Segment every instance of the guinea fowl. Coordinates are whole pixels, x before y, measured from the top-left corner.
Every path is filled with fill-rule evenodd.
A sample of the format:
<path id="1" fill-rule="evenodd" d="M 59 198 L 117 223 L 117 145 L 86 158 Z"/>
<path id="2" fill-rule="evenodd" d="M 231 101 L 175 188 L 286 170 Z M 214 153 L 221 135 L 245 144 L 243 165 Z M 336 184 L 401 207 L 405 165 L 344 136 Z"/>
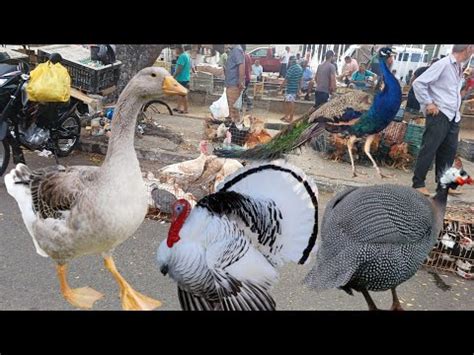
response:
<path id="1" fill-rule="evenodd" d="M 137 116 L 143 104 L 152 99 L 160 97 L 163 93 L 184 95 L 188 92 L 163 68 L 152 67 L 141 70 L 127 85 L 119 97 L 111 128 L 112 133 L 104 162 L 101 167 L 83 166 L 66 167 L 58 166 L 32 171 L 24 164 L 18 164 L 4 179 L 9 194 L 15 198 L 22 214 L 23 220 L 33 240 L 38 254 L 51 257 L 57 264 L 57 271 L 62 294 L 69 303 L 79 308 L 89 308 L 104 295 L 88 287 L 71 289 L 67 281 L 67 264 L 73 259 L 84 255 L 101 254 L 104 258 L 106 268 L 111 272 L 119 285 L 123 309 L 152 309 L 159 307 L 161 303 L 135 291 L 118 272 L 111 255 L 114 248 L 129 238 L 138 228 L 144 219 L 148 206 L 148 197 L 134 148 L 135 125 Z"/>
<path id="2" fill-rule="evenodd" d="M 183 310 L 275 310 L 275 302 L 270 294 L 270 288 L 277 280 L 278 274 L 276 267 L 286 262 L 305 264 L 315 243 L 318 229 L 318 189 L 298 168 L 276 161 L 271 163 L 246 167 L 228 177 L 219 187 L 217 192 L 202 198 L 192 210 L 186 200 L 178 200 L 173 207 L 173 220 L 166 240 L 162 242 L 158 250 L 158 264 L 162 273 L 177 281 L 180 304 Z"/>
<path id="3" fill-rule="evenodd" d="M 326 130 L 332 133 L 342 133 L 348 136 L 347 147 L 351 161 L 353 176 L 357 176 L 353 158 L 352 149 L 357 139 L 366 137 L 364 150 L 380 177 L 386 177 L 381 172 L 370 152 L 370 147 L 377 133 L 381 132 L 395 117 L 401 105 L 402 93 L 399 83 L 389 69 L 393 61 L 393 52 L 391 48 L 386 47 L 379 50 L 380 65 L 383 76 L 384 89 L 374 97 L 370 94 L 359 90 L 353 91 L 332 99 L 316 110 L 311 110 L 293 123 L 289 125 L 268 143 L 259 145 L 252 149 L 241 151 L 216 150 L 216 155 L 245 159 L 255 159 L 259 160 L 280 158 L 284 154 L 302 146 Z"/>
<path id="4" fill-rule="evenodd" d="M 447 201 L 448 189 L 473 182 L 457 161 L 456 165 L 446 170 L 438 184 L 436 195 L 431 200 L 412 188 L 398 185 L 382 185 L 350 188 L 338 194 L 327 204 L 321 227 L 319 243 L 316 247 L 315 265 L 303 281 L 315 290 L 339 288 L 352 295 L 354 290 L 362 293 L 370 310 L 377 310 L 376 306 L 368 291 L 378 291 L 391 290 L 393 299 L 392 310 L 402 310 L 396 292 L 396 287 L 411 278 L 417 271 L 436 243 L 442 226 Z"/>

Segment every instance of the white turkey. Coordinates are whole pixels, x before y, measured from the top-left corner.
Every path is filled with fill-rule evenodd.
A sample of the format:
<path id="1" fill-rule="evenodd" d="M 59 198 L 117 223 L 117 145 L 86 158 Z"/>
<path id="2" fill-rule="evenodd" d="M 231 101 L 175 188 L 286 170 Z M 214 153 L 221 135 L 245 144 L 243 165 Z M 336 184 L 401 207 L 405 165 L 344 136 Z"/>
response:
<path id="1" fill-rule="evenodd" d="M 178 200 L 173 206 L 173 217 L 167 239 L 160 244 L 157 257 L 160 270 L 164 275 L 168 275 L 177 282 L 180 305 L 183 310 L 274 310 L 276 305 L 270 293 L 271 287 L 277 282 L 278 272 L 276 268 L 287 262 L 306 263 L 316 241 L 318 226 L 318 191 L 316 185 L 308 179 L 301 170 L 281 161 L 245 167 L 225 179 L 216 192 L 201 199 L 192 210 L 187 200 Z"/>

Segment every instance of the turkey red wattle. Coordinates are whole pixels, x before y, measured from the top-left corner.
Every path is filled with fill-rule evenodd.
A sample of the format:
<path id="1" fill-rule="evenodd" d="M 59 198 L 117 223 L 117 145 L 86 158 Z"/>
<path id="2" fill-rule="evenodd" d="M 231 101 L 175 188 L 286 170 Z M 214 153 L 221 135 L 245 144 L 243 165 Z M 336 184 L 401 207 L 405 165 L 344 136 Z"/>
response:
<path id="1" fill-rule="evenodd" d="M 170 249 L 176 242 L 178 242 L 180 239 L 179 233 L 183 225 L 191 210 L 191 206 L 187 200 L 183 199 L 179 199 L 174 203 L 172 208 L 173 212 L 172 217 L 172 222 L 168 234 L 167 245 Z"/>

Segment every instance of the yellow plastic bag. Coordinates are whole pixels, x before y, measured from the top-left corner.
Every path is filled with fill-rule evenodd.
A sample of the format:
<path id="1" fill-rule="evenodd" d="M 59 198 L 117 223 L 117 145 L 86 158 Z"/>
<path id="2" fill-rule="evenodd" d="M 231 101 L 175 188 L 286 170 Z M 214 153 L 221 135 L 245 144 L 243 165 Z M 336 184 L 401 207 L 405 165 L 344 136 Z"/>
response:
<path id="1" fill-rule="evenodd" d="M 71 79 L 66 68 L 59 63 L 54 64 L 49 61 L 39 64 L 35 69 L 30 72 L 30 78 L 26 89 L 29 101 L 44 102 L 66 102 L 70 100 L 71 83 Z"/>

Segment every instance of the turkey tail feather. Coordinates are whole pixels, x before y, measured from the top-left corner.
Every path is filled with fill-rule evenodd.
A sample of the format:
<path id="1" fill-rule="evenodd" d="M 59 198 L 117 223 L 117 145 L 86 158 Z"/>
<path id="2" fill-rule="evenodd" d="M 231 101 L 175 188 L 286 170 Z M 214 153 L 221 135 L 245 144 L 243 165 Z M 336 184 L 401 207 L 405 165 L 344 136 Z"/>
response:
<path id="1" fill-rule="evenodd" d="M 209 197 L 202 200 L 197 204 L 220 213 L 224 213 L 222 209 L 235 208 L 233 215 L 237 217 L 258 234 L 259 249 L 272 264 L 278 265 L 285 261 L 290 261 L 301 264 L 305 264 L 315 244 L 318 230 L 318 190 L 316 185 L 306 176 L 302 170 L 280 160 L 269 163 L 248 166 L 227 177 L 218 187 L 215 195 L 222 195 L 222 198 L 216 197 L 216 201 Z M 218 201 L 223 202 L 218 206 Z M 266 206 L 265 210 L 262 206 Z"/>

